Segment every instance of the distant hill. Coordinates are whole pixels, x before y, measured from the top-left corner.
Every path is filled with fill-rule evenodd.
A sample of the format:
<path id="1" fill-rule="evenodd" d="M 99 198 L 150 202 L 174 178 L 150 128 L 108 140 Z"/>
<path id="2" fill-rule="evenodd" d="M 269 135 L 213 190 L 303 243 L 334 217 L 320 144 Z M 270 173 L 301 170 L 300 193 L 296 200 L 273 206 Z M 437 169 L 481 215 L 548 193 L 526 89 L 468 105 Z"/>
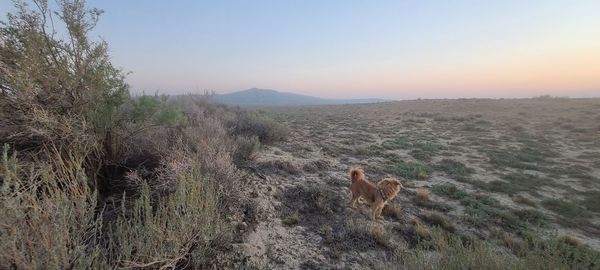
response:
<path id="1" fill-rule="evenodd" d="M 386 100 L 380 99 L 326 99 L 292 93 L 275 91 L 275 90 L 253 88 L 227 94 L 217 94 L 213 96 L 213 100 L 220 103 L 248 106 L 270 106 L 293 105 L 320 105 L 343 104 L 374 103 L 383 102 Z"/>

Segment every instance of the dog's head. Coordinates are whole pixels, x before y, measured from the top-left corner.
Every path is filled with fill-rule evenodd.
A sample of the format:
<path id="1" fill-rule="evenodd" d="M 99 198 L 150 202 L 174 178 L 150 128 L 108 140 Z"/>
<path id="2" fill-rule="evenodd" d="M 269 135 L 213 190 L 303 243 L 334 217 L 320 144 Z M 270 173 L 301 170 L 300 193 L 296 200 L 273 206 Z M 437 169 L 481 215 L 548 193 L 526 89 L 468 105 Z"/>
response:
<path id="1" fill-rule="evenodd" d="M 350 175 L 352 182 L 356 182 L 355 181 L 360 179 L 364 179 L 365 177 L 363 169 L 359 168 L 352 168 L 350 172 Z"/>
<path id="2" fill-rule="evenodd" d="M 396 178 L 384 178 L 378 185 L 378 187 L 382 189 L 389 197 L 393 197 L 397 195 L 403 187 L 403 186 L 400 181 Z"/>

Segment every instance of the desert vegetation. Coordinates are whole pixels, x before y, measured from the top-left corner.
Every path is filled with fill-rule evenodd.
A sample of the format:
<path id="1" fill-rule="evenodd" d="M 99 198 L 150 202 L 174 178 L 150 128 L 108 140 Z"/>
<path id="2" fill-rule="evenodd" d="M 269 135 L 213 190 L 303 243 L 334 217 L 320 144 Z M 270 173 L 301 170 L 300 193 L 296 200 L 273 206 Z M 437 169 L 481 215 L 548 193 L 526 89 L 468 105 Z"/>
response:
<path id="1" fill-rule="evenodd" d="M 595 126 L 594 117 L 585 116 L 589 110 L 600 108 L 599 99 L 534 98 L 502 100 L 467 99 L 451 100 L 420 100 L 358 105 L 263 108 L 266 114 L 289 127 L 288 139 L 262 149 L 254 161 L 262 177 L 255 178 L 258 204 L 264 212 L 277 211 L 278 215 L 266 214 L 259 218 L 256 230 L 250 233 L 243 247 L 249 249 L 267 246 L 273 247 L 250 257 L 245 266 L 284 268 L 303 268 L 444 269 L 546 269 L 550 263 L 555 269 L 594 269 L 599 267 L 600 249 L 596 201 L 600 172 L 595 166 L 600 145 L 593 138 L 597 132 L 584 127 Z M 357 210 L 349 210 L 349 169 L 356 166 L 363 167 L 369 181 L 377 182 L 386 177 L 401 177 L 405 189 L 383 211 L 384 219 L 373 222 L 368 220 L 368 208 L 365 204 Z M 567 117 L 573 127 L 568 129 L 556 128 L 556 122 Z M 300 170 L 315 162 L 328 164 L 321 169 Z M 566 112 L 557 116 L 556 111 Z M 259 192 L 271 189 L 275 192 Z"/>
<path id="2" fill-rule="evenodd" d="M 214 103 L 209 95 L 168 96 L 131 94 L 125 80 L 127 73 L 111 64 L 108 43 L 90 36 L 102 13 L 78 0 L 59 0 L 57 13 L 50 10 L 45 0 L 27 2 L 15 1 L 16 9 L 0 27 L 0 231 L 0 269 L 89 269 L 93 268 L 178 269 L 543 269 L 600 269 L 600 144 L 598 140 L 600 100 L 567 98 L 418 100 L 355 105 L 240 108 Z M 355 210 L 349 208 L 349 168 L 362 166 L 369 180 L 375 183 L 386 177 L 400 177 L 404 188 L 383 210 L 383 219 L 371 221 L 365 204 Z"/>
<path id="3" fill-rule="evenodd" d="M 45 0 L 28 2 L 15 1 L 17 9 L 0 28 L 0 142 L 3 146 L 0 174 L 0 269 L 31 269 L 150 268 L 203 268 L 216 263 L 216 254 L 231 241 L 238 231 L 232 229 L 252 218 L 252 206 L 239 189 L 245 186 L 244 173 L 237 167 L 252 159 L 262 145 L 281 140 L 285 135 L 285 129 L 257 112 L 213 104 L 208 96 L 171 97 L 154 95 L 131 96 L 124 80 L 126 73 L 111 64 L 107 42 L 92 39 L 90 34 L 103 12 L 86 6 L 84 1 L 58 1 L 59 11 L 51 12 Z"/>

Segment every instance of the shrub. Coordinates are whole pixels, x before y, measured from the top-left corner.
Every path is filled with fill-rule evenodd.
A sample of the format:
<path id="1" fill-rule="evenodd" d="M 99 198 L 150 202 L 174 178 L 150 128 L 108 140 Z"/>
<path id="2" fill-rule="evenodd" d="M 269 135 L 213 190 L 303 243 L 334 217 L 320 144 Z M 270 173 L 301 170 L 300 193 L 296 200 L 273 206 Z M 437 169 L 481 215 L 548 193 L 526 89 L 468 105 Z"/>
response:
<path id="1" fill-rule="evenodd" d="M 150 188 L 148 184 L 144 184 L 138 199 L 134 200 L 132 210 L 126 209 L 126 205 L 123 200 L 122 209 L 122 214 L 113 225 L 109 226 L 111 238 L 109 249 L 111 258 L 118 258 L 117 264 L 127 267 L 153 266 L 165 268 L 188 264 L 192 262 L 204 262 L 207 250 L 208 242 L 218 234 L 221 226 L 219 216 L 217 188 L 213 184 L 211 180 L 203 176 L 198 165 L 190 162 L 190 166 L 179 172 L 180 178 L 178 186 L 173 194 L 159 199 L 156 203 L 152 201 Z"/>
<path id="2" fill-rule="evenodd" d="M 213 104 L 204 97 L 169 98 L 165 96 L 143 96 L 130 98 L 123 73 L 110 64 L 106 42 L 93 42 L 87 36 L 97 21 L 100 10 L 86 8 L 84 1 L 72 0 L 59 1 L 58 17 L 66 24 L 66 40 L 54 39 L 61 36 L 46 32 L 50 13 L 46 1 L 34 1 L 39 10 L 33 11 L 17 0 L 18 14 L 8 16 L 8 22 L 0 28 L 0 142 L 6 142 L 0 173 L 0 250 L 0 268 L 73 268 L 80 269 L 108 267 L 203 268 L 215 256 L 209 256 L 214 246 L 229 240 L 223 217 L 237 211 L 252 214 L 239 192 L 243 189 L 238 170 L 232 162 L 235 154 L 242 158 L 250 158 L 259 140 L 259 134 L 247 134 L 241 139 L 229 129 L 231 120 L 245 112 Z M 258 122 L 265 127 L 260 133 L 267 142 L 282 136 L 275 123 L 261 116 Z M 235 152 L 236 147 L 246 153 Z"/>
<path id="3" fill-rule="evenodd" d="M 304 164 L 303 169 L 304 171 L 313 173 L 318 172 L 320 172 L 324 170 L 327 170 L 331 165 L 329 161 L 323 159 L 319 159 L 317 160 L 311 160 Z"/>
<path id="4" fill-rule="evenodd" d="M 257 136 L 261 143 L 273 143 L 279 141 L 285 140 L 289 132 L 285 127 L 266 117 L 249 111 L 239 109 L 235 111 L 235 117 L 228 122 L 228 125 L 231 129 L 234 135 Z"/>
<path id="5" fill-rule="evenodd" d="M 67 144 L 71 144 L 80 131 L 103 138 L 118 124 L 119 107 L 127 100 L 129 95 L 123 72 L 111 65 L 107 42 L 91 40 L 88 36 L 95 26 L 101 13 L 99 9 L 87 9 L 82 1 L 66 0 L 59 3 L 59 13 L 53 14 L 50 10 L 46 0 L 35 1 L 37 10 L 33 11 L 19 1 L 15 2 L 17 14 L 7 14 L 7 21 L 0 29 L 0 82 L 1 94 L 0 111 L 3 116 L 0 120 L 0 143 L 11 143 L 17 150 L 28 149 L 35 145 L 34 151 L 48 142 Z M 60 25 L 49 19 L 55 15 L 60 19 L 64 28 L 50 28 Z M 54 35 L 54 31 L 64 31 L 64 35 Z"/>
<path id="6" fill-rule="evenodd" d="M 257 136 L 248 137 L 244 136 L 238 136 L 235 143 L 237 147 L 234 154 L 234 158 L 238 163 L 248 161 L 254 160 L 256 154 L 260 148 L 260 142 Z"/>
<path id="7" fill-rule="evenodd" d="M 92 268 L 97 267 L 98 259 L 101 255 L 98 236 L 101 232 L 102 222 L 95 217 L 96 195 L 87 185 L 87 177 L 83 167 L 84 157 L 77 153 L 72 152 L 66 157 L 54 152 L 48 153 L 52 158 L 45 162 L 37 163 L 39 177 L 24 174 L 24 170 L 30 170 L 18 161 L 16 152 L 9 153 L 9 148 L 6 144 L 3 149 L 2 166 L 0 173 L 0 219 L 3 223 L 0 227 L 0 268 L 14 268 L 18 269 L 37 268 Z"/>
<path id="8" fill-rule="evenodd" d="M 145 123 L 165 125 L 181 125 L 185 124 L 186 118 L 179 106 L 173 102 L 168 102 L 168 96 L 164 95 L 160 96 L 157 95 L 151 96 L 144 95 L 131 99 L 130 104 L 124 108 L 126 117 L 128 117 L 133 123 Z"/>
<path id="9" fill-rule="evenodd" d="M 301 170 L 292 161 L 288 160 L 271 160 L 263 162 L 262 162 L 258 165 L 261 170 L 277 171 L 282 172 L 289 174 L 296 175 L 301 173 Z"/>

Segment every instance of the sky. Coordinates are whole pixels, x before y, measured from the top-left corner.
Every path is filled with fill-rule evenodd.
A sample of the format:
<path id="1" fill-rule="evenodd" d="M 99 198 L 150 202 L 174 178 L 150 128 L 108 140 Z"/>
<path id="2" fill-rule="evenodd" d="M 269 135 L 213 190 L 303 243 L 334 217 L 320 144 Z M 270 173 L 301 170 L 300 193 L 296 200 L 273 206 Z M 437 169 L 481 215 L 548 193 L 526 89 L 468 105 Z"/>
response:
<path id="1" fill-rule="evenodd" d="M 127 80 L 134 92 L 177 94 L 210 91 L 225 93 L 256 87 L 330 98 L 386 98 L 390 99 L 488 97 L 528 97 L 542 95 L 581 97 L 600 96 L 600 0 L 543 0 L 413 1 L 218 1 L 88 0 L 88 5 L 105 10 L 93 35 L 109 42 L 113 63 L 129 73 Z M 0 0 L 1 21 L 5 19 L 4 14 L 12 9 L 9 0 Z"/>

